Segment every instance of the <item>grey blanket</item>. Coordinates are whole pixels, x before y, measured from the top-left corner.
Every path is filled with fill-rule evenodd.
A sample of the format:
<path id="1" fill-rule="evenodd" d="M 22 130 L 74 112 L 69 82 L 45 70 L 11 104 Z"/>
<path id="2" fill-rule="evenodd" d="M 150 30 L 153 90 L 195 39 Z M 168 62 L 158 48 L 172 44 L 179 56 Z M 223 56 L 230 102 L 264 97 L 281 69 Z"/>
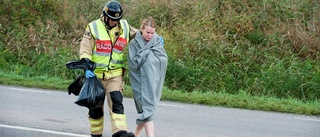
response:
<path id="1" fill-rule="evenodd" d="M 134 99 L 138 114 L 142 114 L 137 118 L 137 125 L 154 119 L 154 114 L 157 104 L 160 100 L 164 82 L 167 66 L 168 58 L 163 45 L 160 42 L 159 36 L 155 33 L 152 39 L 147 43 L 143 38 L 140 32 L 137 32 L 135 38 L 131 40 L 129 44 L 128 57 L 128 64 L 130 75 L 130 82 L 132 87 Z"/>

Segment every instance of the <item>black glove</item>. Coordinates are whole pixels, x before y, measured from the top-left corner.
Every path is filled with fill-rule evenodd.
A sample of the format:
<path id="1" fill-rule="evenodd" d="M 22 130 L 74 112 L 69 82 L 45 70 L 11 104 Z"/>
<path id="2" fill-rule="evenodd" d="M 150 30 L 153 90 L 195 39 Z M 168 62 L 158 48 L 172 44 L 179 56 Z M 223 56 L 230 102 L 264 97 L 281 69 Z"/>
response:
<path id="1" fill-rule="evenodd" d="M 66 63 L 66 67 L 69 69 L 79 69 L 88 70 L 95 71 L 93 70 L 97 67 L 96 66 L 95 62 L 92 61 L 87 58 L 81 58 L 83 59 L 69 62 Z"/>

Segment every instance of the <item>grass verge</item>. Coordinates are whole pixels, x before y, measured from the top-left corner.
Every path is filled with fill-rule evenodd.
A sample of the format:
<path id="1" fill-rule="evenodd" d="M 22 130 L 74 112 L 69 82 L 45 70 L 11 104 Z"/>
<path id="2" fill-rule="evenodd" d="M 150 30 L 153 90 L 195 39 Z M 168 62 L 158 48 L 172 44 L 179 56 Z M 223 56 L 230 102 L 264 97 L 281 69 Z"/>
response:
<path id="1" fill-rule="evenodd" d="M 241 108 L 246 109 L 268 111 L 299 114 L 320 116 L 320 102 L 316 101 L 305 102 L 295 99 L 281 99 L 270 97 L 262 97 L 252 96 L 240 91 L 236 95 L 232 95 L 228 93 L 222 92 L 217 93 L 201 92 L 194 91 L 192 92 L 185 92 L 178 90 L 171 90 L 165 87 L 162 94 L 162 100 L 179 102 L 193 104 L 199 104 L 211 106 L 216 106 L 234 108 Z M 33 77 L 29 77 L 19 76 L 11 74 L 0 72 L 0 84 L 7 85 L 16 85 L 20 86 L 41 88 L 48 89 L 62 90 L 67 92 L 67 87 L 72 81 L 65 80 L 58 78 L 43 76 Z M 130 86 L 126 86 L 125 96 L 132 98 L 133 96 Z"/>

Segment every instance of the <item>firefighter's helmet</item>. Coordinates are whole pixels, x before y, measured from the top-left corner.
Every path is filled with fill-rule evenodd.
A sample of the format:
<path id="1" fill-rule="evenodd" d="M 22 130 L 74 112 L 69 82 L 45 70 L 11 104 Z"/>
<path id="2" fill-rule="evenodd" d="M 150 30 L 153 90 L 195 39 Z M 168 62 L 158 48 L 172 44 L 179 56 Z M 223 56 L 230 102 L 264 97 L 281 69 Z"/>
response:
<path id="1" fill-rule="evenodd" d="M 103 12 L 103 15 L 111 19 L 112 20 L 113 20 L 117 21 L 121 19 L 123 15 L 123 11 L 121 6 L 119 2 L 115 1 L 110 1 L 107 3 L 106 4 L 102 12 Z"/>

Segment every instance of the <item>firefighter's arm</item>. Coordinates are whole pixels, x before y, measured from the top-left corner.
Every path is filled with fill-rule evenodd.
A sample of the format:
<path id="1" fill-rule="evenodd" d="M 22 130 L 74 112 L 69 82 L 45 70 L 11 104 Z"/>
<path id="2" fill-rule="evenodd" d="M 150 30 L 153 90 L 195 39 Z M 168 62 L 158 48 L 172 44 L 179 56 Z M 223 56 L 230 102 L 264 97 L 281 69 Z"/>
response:
<path id="1" fill-rule="evenodd" d="M 95 39 L 93 37 L 90 29 L 89 26 L 87 26 L 81 42 L 80 45 L 80 52 L 79 50 L 80 59 L 84 58 L 88 58 L 88 59 L 92 60 L 92 52 L 94 47 Z"/>
<path id="2" fill-rule="evenodd" d="M 130 25 L 129 24 L 130 30 L 129 34 L 130 32 L 130 40 L 134 38 L 136 34 L 139 30 L 135 28 Z"/>

